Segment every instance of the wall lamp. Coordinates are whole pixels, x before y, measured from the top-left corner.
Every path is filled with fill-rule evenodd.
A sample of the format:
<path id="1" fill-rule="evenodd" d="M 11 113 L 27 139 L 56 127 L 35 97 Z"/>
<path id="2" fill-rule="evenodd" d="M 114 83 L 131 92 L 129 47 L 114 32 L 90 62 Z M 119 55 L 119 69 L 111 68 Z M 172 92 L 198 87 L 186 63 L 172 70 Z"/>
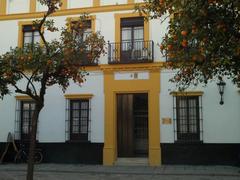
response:
<path id="1" fill-rule="evenodd" d="M 220 105 L 223 105 L 224 104 L 223 97 L 224 92 L 224 88 L 226 84 L 223 80 L 221 80 L 216 84 L 218 85 L 219 93 L 221 97 L 220 101 Z"/>

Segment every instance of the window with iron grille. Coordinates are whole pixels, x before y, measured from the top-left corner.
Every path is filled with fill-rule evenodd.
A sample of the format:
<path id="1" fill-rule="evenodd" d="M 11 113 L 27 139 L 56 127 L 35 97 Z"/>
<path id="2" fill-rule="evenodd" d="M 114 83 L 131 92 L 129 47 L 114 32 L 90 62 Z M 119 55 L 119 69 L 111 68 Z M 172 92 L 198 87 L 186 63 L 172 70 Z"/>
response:
<path id="1" fill-rule="evenodd" d="M 202 121 L 202 101 L 201 96 L 175 96 L 174 99 L 174 133 L 175 131 L 174 136 L 176 142 L 201 142 L 203 138 Z"/>
<path id="2" fill-rule="evenodd" d="M 32 116 L 35 109 L 35 102 L 34 102 L 30 100 L 20 100 L 22 101 L 17 100 L 16 103 L 16 107 L 15 126 L 15 132 L 14 136 L 16 140 L 27 141 L 31 140 L 30 139 L 30 134 L 32 126 Z M 37 140 L 38 138 L 38 131 L 37 133 Z"/>
<path id="3" fill-rule="evenodd" d="M 24 25 L 22 30 L 23 32 L 23 46 L 27 45 L 28 44 L 34 45 L 32 44 L 36 43 L 40 43 L 40 35 L 37 29 L 32 25 Z"/>
<path id="4" fill-rule="evenodd" d="M 72 100 L 67 100 L 67 107 L 66 131 L 66 140 L 75 141 L 88 141 L 90 138 L 90 101 L 87 99 L 70 99 Z"/>

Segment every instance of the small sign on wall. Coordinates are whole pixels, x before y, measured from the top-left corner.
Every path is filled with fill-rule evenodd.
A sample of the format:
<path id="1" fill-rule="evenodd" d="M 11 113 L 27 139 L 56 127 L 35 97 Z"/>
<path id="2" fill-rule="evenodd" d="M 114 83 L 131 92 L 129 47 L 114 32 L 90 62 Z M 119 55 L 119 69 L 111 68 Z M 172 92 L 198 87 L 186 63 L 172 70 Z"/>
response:
<path id="1" fill-rule="evenodd" d="M 169 117 L 166 117 L 162 118 L 162 124 L 172 124 L 172 119 Z"/>
<path id="2" fill-rule="evenodd" d="M 115 72 L 114 77 L 115 80 L 145 80 L 149 79 L 149 72 L 145 72 L 146 71 L 142 72 Z"/>

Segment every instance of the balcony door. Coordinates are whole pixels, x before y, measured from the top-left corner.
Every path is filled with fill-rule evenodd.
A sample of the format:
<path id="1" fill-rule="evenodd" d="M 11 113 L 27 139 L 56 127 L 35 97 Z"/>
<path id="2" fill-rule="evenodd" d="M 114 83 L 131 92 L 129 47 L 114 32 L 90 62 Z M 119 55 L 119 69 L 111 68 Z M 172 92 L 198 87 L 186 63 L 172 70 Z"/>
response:
<path id="1" fill-rule="evenodd" d="M 118 94 L 117 97 L 117 129 L 118 151 L 118 157 L 140 157 L 148 155 L 148 94 Z"/>
<path id="2" fill-rule="evenodd" d="M 121 19 L 121 61 L 126 62 L 130 62 L 134 60 L 139 60 L 141 57 L 142 50 L 144 46 L 144 21 L 143 17 L 138 17 L 136 18 L 125 18 Z"/>

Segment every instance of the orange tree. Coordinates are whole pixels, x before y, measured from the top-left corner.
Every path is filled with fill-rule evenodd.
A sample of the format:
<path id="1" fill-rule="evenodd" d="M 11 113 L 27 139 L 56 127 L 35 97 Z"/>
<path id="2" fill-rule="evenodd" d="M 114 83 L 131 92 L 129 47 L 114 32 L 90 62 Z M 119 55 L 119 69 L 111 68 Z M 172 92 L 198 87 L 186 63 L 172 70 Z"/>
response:
<path id="1" fill-rule="evenodd" d="M 86 28 L 86 19 L 90 18 L 85 15 L 81 15 L 78 20 L 73 23 L 68 23 L 67 26 L 61 29 L 61 35 L 59 39 L 48 42 L 44 35 L 44 29 L 52 32 L 59 31 L 54 25 L 54 21 L 46 19 L 61 7 L 61 0 L 39 0 L 42 5 L 47 5 L 48 9 L 40 20 L 34 21 L 33 26 L 39 33 L 43 43 L 29 44 L 22 47 L 11 48 L 10 51 L 0 56 L 0 97 L 11 93 L 11 89 L 14 89 L 16 93 L 27 95 L 32 98 L 36 105 L 33 115 L 31 125 L 31 135 L 29 153 L 28 165 L 27 180 L 33 180 L 34 162 L 33 158 L 36 140 L 37 122 L 39 114 L 44 106 L 44 98 L 48 87 L 57 84 L 64 90 L 69 86 L 71 80 L 79 84 L 83 82 L 84 78 L 87 74 L 84 70 L 83 65 L 83 61 L 96 62 L 100 55 L 105 53 L 105 47 L 104 49 L 105 41 L 99 32 L 93 33 L 84 38 L 84 28 Z M 19 84 L 19 81 L 25 82 L 25 86 Z"/>
<path id="2" fill-rule="evenodd" d="M 167 59 L 166 67 L 179 70 L 171 81 L 177 83 L 178 87 L 185 88 L 192 84 L 196 85 L 200 83 L 206 83 L 210 80 L 219 78 L 221 80 L 223 76 L 224 76 L 232 80 L 235 84 L 240 85 L 240 5 L 240 1 L 232 0 L 144 0 L 145 4 L 139 6 L 138 10 L 143 13 L 147 14 L 150 19 L 154 19 L 162 17 L 162 19 L 169 20 L 169 26 L 167 31 L 160 46 L 161 51 Z"/>

